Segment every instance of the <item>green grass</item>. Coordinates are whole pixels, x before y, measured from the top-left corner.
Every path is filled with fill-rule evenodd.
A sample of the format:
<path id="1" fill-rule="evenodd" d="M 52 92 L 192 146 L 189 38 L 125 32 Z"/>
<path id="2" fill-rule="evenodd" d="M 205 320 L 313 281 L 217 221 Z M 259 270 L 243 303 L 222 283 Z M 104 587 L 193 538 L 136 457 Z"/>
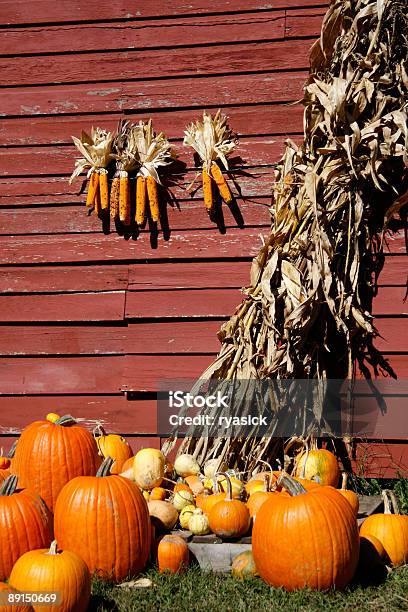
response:
<path id="1" fill-rule="evenodd" d="M 185 574 L 174 576 L 158 574 L 154 569 L 143 575 L 149 577 L 153 583 L 153 587 L 124 589 L 110 585 L 98 580 L 94 581 L 91 609 L 101 611 L 114 611 L 123 612 L 143 610 L 150 612 L 194 612 L 204 610 L 211 612 L 259 612 L 274 611 L 297 612 L 356 611 L 390 612 L 408 610 L 408 565 L 393 571 L 383 583 L 378 586 L 363 587 L 359 585 L 353 585 L 343 592 L 334 592 L 322 593 L 306 590 L 289 593 L 281 589 L 270 588 L 258 578 L 239 583 L 229 575 L 225 576 L 204 572 L 194 568 L 189 569 Z"/>

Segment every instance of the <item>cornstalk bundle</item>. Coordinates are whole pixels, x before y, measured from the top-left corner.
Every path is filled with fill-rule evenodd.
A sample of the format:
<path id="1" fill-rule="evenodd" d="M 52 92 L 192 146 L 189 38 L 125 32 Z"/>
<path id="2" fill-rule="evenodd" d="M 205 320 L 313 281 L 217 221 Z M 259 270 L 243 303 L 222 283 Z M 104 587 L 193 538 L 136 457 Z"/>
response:
<path id="1" fill-rule="evenodd" d="M 393 374 L 390 367 L 373 345 L 377 333 L 370 313 L 381 263 L 385 232 L 407 204 L 408 164 L 407 90 L 408 22 L 406 0 L 333 0 L 324 19 L 320 38 L 311 49 L 309 77 L 304 90 L 304 140 L 299 147 L 289 140 L 276 173 L 271 211 L 272 223 L 269 237 L 253 261 L 249 287 L 243 290 L 245 297 L 235 313 L 217 334 L 222 344 L 218 356 L 200 379 L 230 380 L 249 379 L 354 379 L 358 369 L 368 376 L 370 367 Z M 193 453 L 200 462 L 216 456 L 239 469 L 252 470 L 260 457 L 273 459 L 277 446 L 276 438 L 186 438 L 179 451 Z M 166 451 L 174 441 L 168 440 Z"/>

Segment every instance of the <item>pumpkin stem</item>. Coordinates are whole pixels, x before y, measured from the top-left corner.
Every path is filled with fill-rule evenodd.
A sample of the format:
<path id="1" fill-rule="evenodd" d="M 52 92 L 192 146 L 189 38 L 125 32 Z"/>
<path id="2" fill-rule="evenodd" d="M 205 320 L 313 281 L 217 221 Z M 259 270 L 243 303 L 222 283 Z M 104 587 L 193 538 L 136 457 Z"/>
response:
<path id="1" fill-rule="evenodd" d="M 95 439 L 96 438 L 106 436 L 106 432 L 103 427 L 99 422 L 94 429 L 92 433 Z"/>
<path id="2" fill-rule="evenodd" d="M 343 472 L 342 475 L 342 484 L 341 488 L 342 490 L 346 490 L 347 488 L 348 474 L 345 472 Z"/>
<path id="3" fill-rule="evenodd" d="M 14 458 L 18 441 L 19 440 L 15 440 L 12 445 L 8 453 L 7 454 L 7 458 L 11 459 Z"/>
<path id="4" fill-rule="evenodd" d="M 277 483 L 278 485 L 282 485 L 285 489 L 291 496 L 295 496 L 307 493 L 306 489 L 304 488 L 302 484 L 291 477 L 287 473 L 283 472 L 279 477 Z"/>
<path id="5" fill-rule="evenodd" d="M 227 493 L 226 497 L 224 501 L 232 501 L 232 486 L 230 477 L 228 473 L 226 472 L 219 472 L 217 473 L 216 473 L 215 477 L 220 476 L 218 475 L 224 476 L 227 482 Z"/>
<path id="6" fill-rule="evenodd" d="M 68 426 L 77 424 L 77 422 L 75 418 L 70 415 L 64 415 L 54 422 L 55 425 Z"/>
<path id="7" fill-rule="evenodd" d="M 14 494 L 17 488 L 18 481 L 18 477 L 15 475 L 11 475 L 6 478 L 0 489 L 0 496 L 10 496 Z"/>
<path id="8" fill-rule="evenodd" d="M 58 545 L 56 540 L 53 540 L 51 543 L 49 550 L 46 554 L 55 555 L 59 554 L 58 553 Z"/>
<path id="9" fill-rule="evenodd" d="M 264 483 L 264 489 L 263 487 L 264 492 L 269 492 L 270 490 L 270 476 L 269 474 L 265 474 Z"/>
<path id="10" fill-rule="evenodd" d="M 114 461 L 111 457 L 107 456 L 105 459 L 102 463 L 98 470 L 96 474 L 97 477 L 105 477 L 110 475 L 110 471 Z"/>
<path id="11" fill-rule="evenodd" d="M 273 474 L 273 470 L 271 466 L 267 461 L 260 459 L 258 459 L 258 463 L 259 462 L 267 466 L 269 469 L 271 473 L 271 477 Z"/>
<path id="12" fill-rule="evenodd" d="M 399 514 L 399 507 L 397 499 L 393 491 L 387 489 L 383 489 L 381 493 L 383 498 L 384 504 L 384 514 Z"/>

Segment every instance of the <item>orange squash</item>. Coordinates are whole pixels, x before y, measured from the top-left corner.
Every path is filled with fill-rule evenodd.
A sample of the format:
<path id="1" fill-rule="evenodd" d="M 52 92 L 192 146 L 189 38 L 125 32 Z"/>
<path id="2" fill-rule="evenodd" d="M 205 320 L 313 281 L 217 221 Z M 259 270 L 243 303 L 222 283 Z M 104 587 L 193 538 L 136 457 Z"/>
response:
<path id="1" fill-rule="evenodd" d="M 350 504 L 356 516 L 357 516 L 359 508 L 359 499 L 357 494 L 353 491 L 347 489 L 347 483 L 348 477 L 345 471 L 342 475 L 342 486 L 339 491 L 347 500 Z"/>
<path id="2" fill-rule="evenodd" d="M 242 536 L 248 531 L 250 524 L 250 518 L 249 511 L 244 502 L 232 498 L 232 490 L 231 481 L 228 474 L 225 472 L 221 474 L 226 478 L 227 486 L 227 490 L 226 497 L 212 506 L 209 511 L 207 510 L 208 500 L 205 508 L 208 515 L 209 523 L 211 531 L 217 535 L 224 538 L 238 538 Z"/>
<path id="3" fill-rule="evenodd" d="M 96 476 L 86 476 L 73 478 L 61 491 L 56 504 L 54 525 L 56 538 L 62 548 L 77 553 L 86 562 L 91 573 L 96 572 L 105 577 L 119 581 L 130 575 L 135 576 L 143 570 L 147 562 L 151 545 L 151 531 L 149 514 L 147 505 L 138 486 L 133 482 L 121 476 L 109 474 L 113 461 L 110 457 L 103 462 Z"/>
<path id="4" fill-rule="evenodd" d="M 234 558 L 231 566 L 231 570 L 232 574 L 236 579 L 241 580 L 252 578 L 258 575 L 253 557 L 252 551 L 248 550 L 243 552 L 239 554 Z"/>
<path id="5" fill-rule="evenodd" d="M 79 425 L 73 417 L 67 415 L 60 418 L 54 423 L 48 420 L 36 421 L 24 429 L 18 442 L 12 464 L 14 473 L 19 477 L 19 485 L 23 488 L 28 488 L 36 492 L 44 500 L 51 511 L 53 511 L 59 493 L 65 484 L 77 476 L 94 476 L 101 462 L 96 443 L 91 433 Z"/>
<path id="6" fill-rule="evenodd" d="M 252 550 L 255 563 L 260 576 L 271 586 L 284 588 L 290 591 L 307 587 L 314 589 L 325 590 L 330 588 L 343 589 L 353 577 L 357 566 L 359 554 L 359 537 L 355 515 L 350 505 L 338 491 L 329 486 L 319 486 L 309 491 L 289 476 L 282 475 L 280 481 L 292 496 L 288 498 L 280 494 L 272 496 L 260 509 L 254 524 L 252 539 Z"/>
<path id="7" fill-rule="evenodd" d="M 11 573 L 9 582 L 11 586 L 23 592 L 54 593 L 58 594 L 59 600 L 55 606 L 47 606 L 36 603 L 34 607 L 36 612 L 46 612 L 51 609 L 65 611 L 86 612 L 91 594 L 91 577 L 87 565 L 78 555 L 72 552 L 58 550 L 57 542 L 53 541 L 49 549 L 33 550 L 22 555 L 15 564 Z"/>
<path id="8" fill-rule="evenodd" d="M 133 452 L 127 441 L 121 436 L 117 434 L 107 434 L 103 427 L 99 423 L 93 432 L 100 456 L 104 458 L 111 457 L 114 461 L 111 471 L 112 474 L 120 474 L 124 469 L 124 462 L 133 457 Z"/>
<path id="9" fill-rule="evenodd" d="M 125 460 L 122 466 L 122 472 L 127 472 L 128 470 L 132 470 L 133 473 L 133 465 L 135 456 L 133 454 L 132 456 Z"/>
<path id="10" fill-rule="evenodd" d="M 175 535 L 165 535 L 160 541 L 157 552 L 159 573 L 166 572 L 177 573 L 184 571 L 189 562 L 189 550 L 186 541 L 181 536 Z"/>
<path id="11" fill-rule="evenodd" d="M 399 566 L 408 563 L 408 516 L 399 514 L 398 504 L 394 494 L 390 491 L 384 490 L 382 493 L 384 501 L 384 513 L 373 514 L 365 519 L 360 528 L 360 535 L 363 537 L 373 536 L 381 542 L 392 565 Z M 391 507 L 390 498 L 391 498 L 393 507 Z"/>
<path id="12" fill-rule="evenodd" d="M 52 517 L 43 500 L 33 491 L 26 489 L 21 490 L 17 489 L 18 479 L 15 475 L 8 477 L 1 486 L 0 491 L 0 581 L 8 578 L 14 564 L 21 555 L 30 550 L 44 547 L 49 545 L 52 539 Z"/>

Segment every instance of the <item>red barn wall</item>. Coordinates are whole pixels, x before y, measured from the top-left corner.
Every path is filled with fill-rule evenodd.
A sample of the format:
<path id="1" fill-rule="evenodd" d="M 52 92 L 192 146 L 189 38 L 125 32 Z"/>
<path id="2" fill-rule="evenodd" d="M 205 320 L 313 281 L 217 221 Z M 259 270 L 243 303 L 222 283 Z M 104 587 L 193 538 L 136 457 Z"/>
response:
<path id="1" fill-rule="evenodd" d="M 218 351 L 217 330 L 240 301 L 240 288 L 248 283 L 250 262 L 268 231 L 273 164 L 279 159 L 285 138 L 299 139 L 302 129 L 302 108 L 293 103 L 300 98 L 308 67 L 308 50 L 318 34 L 327 2 L 316 0 L 222 0 L 210 5 L 202 0 L 99 1 L 3 0 L 0 5 L 0 266 L 0 394 L 0 440 L 6 448 L 26 423 L 52 411 L 86 417 L 89 427 L 99 418 L 108 428 L 133 438 L 133 447 L 161 444 L 156 435 L 155 392 L 159 378 L 177 376 L 198 376 Z M 167 132 L 189 169 L 184 179 L 185 187 L 194 177 L 191 152 L 182 149 L 183 127 L 204 110 L 222 107 L 241 138 L 238 152 L 249 175 L 239 178 L 242 193 L 238 198 L 246 227 L 239 229 L 232 215 L 225 209 L 226 232 L 222 235 L 206 216 L 200 192 L 192 199 L 182 187 L 173 190 L 179 205 L 168 210 L 171 239 L 160 236 L 154 245 L 147 230 L 136 240 L 126 240 L 114 232 L 104 235 L 99 220 L 85 212 L 79 183 L 67 184 L 75 157 L 70 136 L 97 124 L 112 130 L 122 116 L 134 121 L 152 117 L 157 128 Z M 404 327 L 408 310 L 404 302 L 407 261 L 401 236 L 390 243 L 375 309 L 376 323 L 383 337 L 378 343 L 402 378 L 408 376 L 408 342 Z M 387 456 L 408 465 L 406 449 L 401 440 L 390 440 L 386 446 L 370 447 L 372 473 L 389 473 Z M 128 400 L 124 390 L 133 390 L 133 400 Z"/>

